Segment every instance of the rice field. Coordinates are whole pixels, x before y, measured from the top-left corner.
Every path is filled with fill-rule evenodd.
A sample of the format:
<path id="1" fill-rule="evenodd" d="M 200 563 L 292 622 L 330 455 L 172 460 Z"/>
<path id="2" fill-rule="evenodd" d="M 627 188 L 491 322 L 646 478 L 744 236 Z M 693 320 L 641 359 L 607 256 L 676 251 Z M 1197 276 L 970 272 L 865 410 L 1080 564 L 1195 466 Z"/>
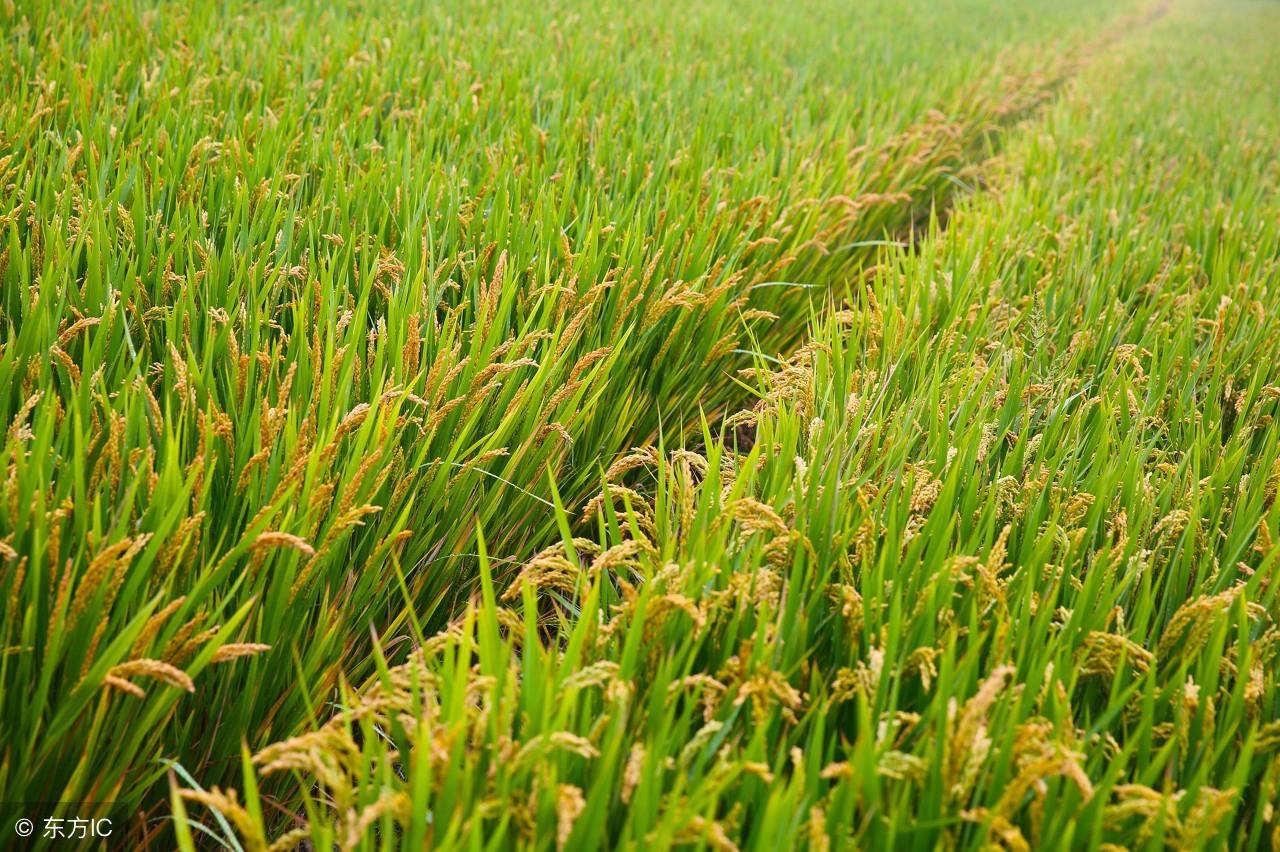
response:
<path id="1" fill-rule="evenodd" d="M 1280 16 L 1271 0 L 865 0 L 497 3 L 450 0 L 0 0 L 0 849 L 311 850 L 472 849 L 1280 849 Z M 107 836 L 50 836 L 49 820 L 111 820 Z"/>

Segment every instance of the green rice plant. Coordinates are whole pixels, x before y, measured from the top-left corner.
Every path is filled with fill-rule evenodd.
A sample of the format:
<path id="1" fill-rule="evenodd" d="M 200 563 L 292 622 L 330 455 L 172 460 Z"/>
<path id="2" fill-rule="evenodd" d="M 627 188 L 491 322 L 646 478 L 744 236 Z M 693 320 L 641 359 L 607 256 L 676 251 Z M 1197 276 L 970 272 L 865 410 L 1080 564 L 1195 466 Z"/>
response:
<path id="1" fill-rule="evenodd" d="M 0 6 L 0 425 L 0 813 L 7 831 L 24 799 L 132 816 L 119 844 L 251 848 L 934 846 L 1276 846 L 1280 697 L 1276 694 L 1277 340 L 1276 12 L 1263 2 L 1118 4 L 946 0 L 923 15 L 907 0 L 860 4 L 601 4 L 24 2 Z"/>
<path id="2" fill-rule="evenodd" d="M 777 365 L 762 358 L 739 381 L 757 400 L 715 429 L 703 420 L 700 453 L 658 441 L 610 462 L 594 499 L 573 511 L 551 490 L 560 541 L 500 572 L 484 520 L 477 533 L 481 587 L 441 632 L 406 627 L 413 649 L 396 665 L 375 648 L 376 673 L 358 687 L 342 686 L 339 707 L 312 731 L 265 747 L 244 763 L 244 797 L 175 788 L 177 799 L 227 816 L 248 843 L 344 847 L 764 847 L 1269 848 L 1280 842 L 1274 805 L 1280 781 L 1280 695 L 1276 681 L 1280 374 L 1273 294 L 1280 248 L 1273 39 L 1280 17 L 1267 4 L 1182 5 L 1101 55 L 1062 99 L 1018 132 L 985 193 L 970 197 L 911 251 L 882 251 L 874 275 L 855 281 L 812 324 L 810 340 Z M 262 783 L 292 779 L 289 811 L 264 819 Z M 736 426 L 753 432 L 750 449 L 727 439 Z"/>
<path id="3" fill-rule="evenodd" d="M 821 294 L 858 274 L 886 240 L 906 239 L 931 208 L 979 181 L 975 168 L 1115 24 L 1111 3 L 1064 11 L 1040 2 L 1010 12 L 976 0 L 946 3 L 904 35 L 910 4 L 888 0 L 858 10 L 821 2 L 805 17 L 767 6 L 714 3 L 692 10 L 612 4 L 478 8 L 471 4 L 30 2 L 4 4 L 0 139 L 0 420 L 7 432 L 0 454 L 0 577 L 7 592 L 0 622 L 0 800 L 85 801 L 148 819 L 164 811 L 170 759 L 210 789 L 237 779 L 242 746 L 298 735 L 327 719 L 346 679 L 360 684 L 378 669 L 377 652 L 402 659 L 416 622 L 434 631 L 462 611 L 477 582 L 476 530 L 487 530 L 504 578 L 559 537 L 554 499 L 577 513 L 614 457 L 667 431 L 683 437 L 701 412 L 729 411 L 742 392 L 732 373 L 757 356 L 788 352 Z"/>

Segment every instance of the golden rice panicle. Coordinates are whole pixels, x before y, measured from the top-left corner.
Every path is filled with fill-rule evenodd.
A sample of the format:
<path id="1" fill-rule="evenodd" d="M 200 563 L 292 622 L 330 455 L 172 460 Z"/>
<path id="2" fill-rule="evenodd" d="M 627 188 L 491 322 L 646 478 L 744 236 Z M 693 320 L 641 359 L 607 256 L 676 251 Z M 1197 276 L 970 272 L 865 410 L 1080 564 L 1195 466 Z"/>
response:
<path id="1" fill-rule="evenodd" d="M 978 690 L 956 714 L 954 697 L 948 708 L 948 726 L 951 730 L 943 778 L 948 782 L 950 795 L 961 802 L 968 796 L 978 769 L 985 760 L 990 744 L 987 734 L 988 712 L 1017 670 L 1010 666 L 1002 666 L 996 668 L 980 685 Z"/>
<path id="2" fill-rule="evenodd" d="M 408 823 L 411 807 L 411 800 L 406 793 L 394 793 L 387 790 L 375 801 L 357 812 L 353 810 L 347 813 L 347 827 L 343 848 L 350 849 L 358 848 L 363 840 L 367 837 L 369 830 L 385 816 L 390 815 L 400 824 Z"/>
<path id="3" fill-rule="evenodd" d="M 139 655 L 145 652 L 154 638 L 168 620 L 186 601 L 186 596 L 180 596 L 150 617 L 135 641 L 131 651 L 135 655 Z"/>
<path id="4" fill-rule="evenodd" d="M 219 663 L 250 656 L 255 656 L 271 650 L 271 645 L 260 643 L 231 643 L 220 646 L 215 652 L 210 660 L 214 663 Z"/>
<path id="5" fill-rule="evenodd" d="M 141 699 L 145 697 L 146 693 L 142 688 L 125 678 L 109 674 L 103 678 L 103 685 L 117 690 Z"/>
<path id="6" fill-rule="evenodd" d="M 292 852 L 296 850 L 306 848 L 312 833 L 311 827 L 306 825 L 289 830 L 278 837 L 267 846 L 267 852 Z"/>
<path id="7" fill-rule="evenodd" d="M 565 849 L 578 817 L 586 807 L 586 802 L 581 788 L 570 784 L 560 784 L 557 788 L 556 805 L 557 827 L 556 839 L 557 849 Z"/>
<path id="8" fill-rule="evenodd" d="M 214 811 L 231 822 L 252 847 L 257 849 L 266 848 L 265 837 L 260 826 L 239 801 L 235 789 L 223 790 L 216 785 L 207 790 L 181 789 L 177 792 L 184 800 L 202 805 Z"/>
<path id="9" fill-rule="evenodd" d="M 195 691 L 194 684 L 189 675 L 175 666 L 160 660 L 150 659 L 138 659 L 114 665 L 108 672 L 109 677 L 124 680 L 135 677 L 145 677 L 160 681 L 174 687 L 190 693 Z"/>
<path id="10" fill-rule="evenodd" d="M 625 804 L 629 804 L 634 791 L 641 781 L 647 754 L 643 744 L 637 743 L 632 746 L 627 761 L 623 774 L 622 786 L 620 792 L 621 801 Z"/>
<path id="11" fill-rule="evenodd" d="M 316 552 L 313 546 L 303 538 L 294 534 L 276 531 L 269 531 L 258 534 L 251 546 L 252 550 L 262 550 L 272 548 L 287 548 L 295 550 L 309 557 L 314 556 Z"/>

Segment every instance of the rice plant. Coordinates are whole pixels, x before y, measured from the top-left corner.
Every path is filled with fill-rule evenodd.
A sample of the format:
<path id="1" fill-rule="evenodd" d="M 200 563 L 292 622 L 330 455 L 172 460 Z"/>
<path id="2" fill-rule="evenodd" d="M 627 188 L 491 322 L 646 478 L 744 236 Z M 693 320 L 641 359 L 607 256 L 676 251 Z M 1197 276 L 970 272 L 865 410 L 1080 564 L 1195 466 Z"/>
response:
<path id="1" fill-rule="evenodd" d="M 0 7 L 0 240 L 0 789 L 5 831 L 40 802 L 55 816 L 113 816 L 112 848 L 1192 848 L 1280 846 L 1280 692 L 1277 688 L 1280 449 L 1280 329 L 1275 321 L 1280 242 L 1279 10 L 1260 0 L 1000 5 L 987 0 L 837 2 L 596 4 L 45 2 Z"/>

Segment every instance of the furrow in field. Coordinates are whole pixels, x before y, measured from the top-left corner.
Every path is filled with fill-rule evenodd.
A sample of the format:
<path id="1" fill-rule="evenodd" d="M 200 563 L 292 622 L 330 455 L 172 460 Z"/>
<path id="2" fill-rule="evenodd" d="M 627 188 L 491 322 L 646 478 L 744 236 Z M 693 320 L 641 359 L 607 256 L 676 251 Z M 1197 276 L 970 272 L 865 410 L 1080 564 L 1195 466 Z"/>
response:
<path id="1" fill-rule="evenodd" d="M 939 132 L 956 144 L 947 155 L 929 164 L 943 180 L 904 193 L 895 213 L 881 223 L 882 235 L 867 230 L 865 243 L 852 257 L 852 266 L 814 270 L 821 298 L 810 301 L 818 312 L 837 310 L 842 296 L 857 299 L 857 291 L 880 270 L 877 260 L 891 259 L 897 249 L 918 250 L 921 240 L 930 233 L 944 233 L 954 207 L 970 194 L 984 190 L 990 174 L 1010 136 L 1023 132 L 1022 125 L 1033 122 L 1096 57 L 1118 42 L 1157 22 L 1168 12 L 1169 4 L 1161 0 L 1124 15 L 1100 28 L 1099 32 L 1057 52 L 1048 51 L 1049 60 L 1028 71 L 1000 76 L 999 86 L 987 88 L 1000 93 L 993 102 L 978 98 L 963 117 L 950 120 L 936 112 L 938 124 L 913 128 L 886 143 L 880 154 L 911 145 L 921 132 Z M 668 428 L 667 441 L 675 437 L 698 442 L 704 417 L 714 425 L 744 400 L 741 394 L 735 394 L 733 384 L 700 388 L 699 418 L 689 421 L 682 430 Z M 761 333 L 759 349 L 770 358 L 786 360 L 805 340 L 797 328 Z M 720 436 L 743 451 L 755 442 L 751 428 L 739 418 L 731 420 L 732 430 Z M 658 434 L 636 434 L 636 447 L 657 442 Z M 822 247 L 836 241 L 827 233 L 818 238 Z M 756 372 L 754 368 L 743 371 L 748 376 Z"/>

